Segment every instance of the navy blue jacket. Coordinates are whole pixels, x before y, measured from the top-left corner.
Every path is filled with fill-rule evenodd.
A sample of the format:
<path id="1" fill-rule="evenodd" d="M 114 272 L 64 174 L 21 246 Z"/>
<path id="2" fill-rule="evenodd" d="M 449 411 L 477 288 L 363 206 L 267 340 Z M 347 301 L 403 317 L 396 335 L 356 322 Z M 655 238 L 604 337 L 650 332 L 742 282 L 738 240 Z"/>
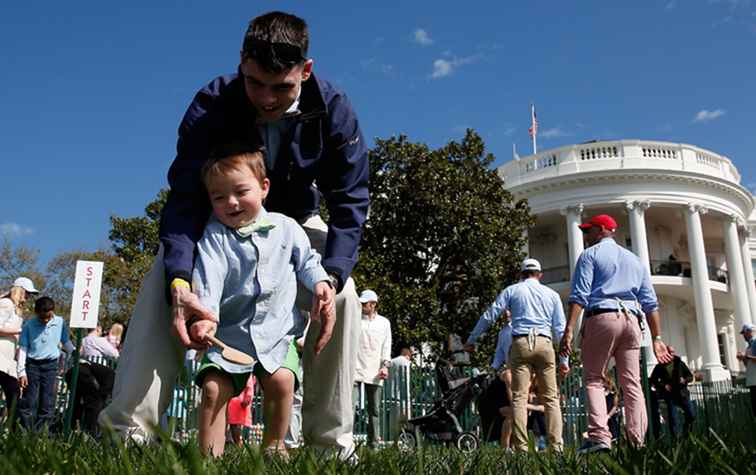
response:
<path id="1" fill-rule="evenodd" d="M 330 84 L 311 75 L 302 85 L 299 108 L 301 113 L 289 137 L 282 137 L 281 146 L 273 170 L 267 170 L 272 187 L 264 205 L 268 211 L 280 212 L 298 220 L 319 213 L 320 194 L 325 198 L 329 214 L 327 241 L 322 263 L 325 269 L 339 277 L 339 291 L 347 279 L 357 261 L 358 248 L 369 204 L 368 181 L 369 172 L 367 148 L 357 118 L 347 97 Z M 177 155 L 168 172 L 170 191 L 160 221 L 160 239 L 164 247 L 164 258 L 167 283 L 178 277 L 190 281 L 196 246 L 211 212 L 211 206 L 199 172 L 212 149 L 224 141 L 244 140 L 263 144 L 255 125 L 256 111 L 247 98 L 242 80 L 237 74 L 218 77 L 198 92 L 185 114 L 178 131 Z"/>

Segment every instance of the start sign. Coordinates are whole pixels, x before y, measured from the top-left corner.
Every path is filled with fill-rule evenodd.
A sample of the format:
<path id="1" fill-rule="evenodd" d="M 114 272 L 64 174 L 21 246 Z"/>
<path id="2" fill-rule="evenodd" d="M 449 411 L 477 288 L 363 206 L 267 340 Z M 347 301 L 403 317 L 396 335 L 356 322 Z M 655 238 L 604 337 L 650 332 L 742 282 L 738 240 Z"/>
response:
<path id="1" fill-rule="evenodd" d="M 103 268 L 103 262 L 93 261 L 77 261 L 74 287 L 70 320 L 70 328 L 88 328 L 92 329 L 97 326 Z"/>

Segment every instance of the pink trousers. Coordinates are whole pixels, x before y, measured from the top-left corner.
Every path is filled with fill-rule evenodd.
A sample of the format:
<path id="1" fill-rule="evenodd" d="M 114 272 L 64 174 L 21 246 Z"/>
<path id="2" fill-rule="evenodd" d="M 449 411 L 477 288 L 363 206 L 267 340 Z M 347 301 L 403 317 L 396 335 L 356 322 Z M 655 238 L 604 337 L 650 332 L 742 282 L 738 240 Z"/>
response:
<path id="1" fill-rule="evenodd" d="M 611 312 L 592 316 L 584 320 L 581 346 L 583 365 L 583 378 L 586 389 L 588 409 L 588 437 L 593 441 L 611 444 L 611 436 L 607 423 L 607 411 L 603 381 L 609 359 L 614 356 L 620 385 L 623 391 L 624 399 L 626 432 L 629 442 L 642 447 L 647 427 L 647 419 L 644 395 L 642 389 L 639 358 L 640 354 L 641 331 L 636 317 L 622 313 Z"/>

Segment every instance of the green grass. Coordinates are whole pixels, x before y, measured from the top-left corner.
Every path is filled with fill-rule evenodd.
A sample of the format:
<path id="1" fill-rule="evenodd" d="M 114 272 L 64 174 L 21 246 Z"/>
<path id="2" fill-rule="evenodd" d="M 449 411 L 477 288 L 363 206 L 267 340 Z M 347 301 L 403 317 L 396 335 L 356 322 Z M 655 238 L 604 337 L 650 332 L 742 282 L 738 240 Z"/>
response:
<path id="1" fill-rule="evenodd" d="M 577 456 L 572 449 L 562 455 L 549 453 L 508 455 L 492 445 L 470 454 L 464 454 L 454 449 L 433 447 L 413 452 L 402 452 L 393 447 L 374 452 L 363 450 L 359 451 L 360 463 L 355 467 L 307 450 L 296 451 L 288 463 L 280 460 L 266 461 L 256 447 L 229 448 L 223 458 L 215 460 L 203 458 L 194 443 L 182 445 L 170 444 L 141 447 L 99 442 L 80 434 L 75 434 L 68 439 L 19 433 L 11 434 L 5 432 L 0 435 L 0 474 L 197 474 L 255 474 L 259 473 L 282 474 L 378 474 L 382 475 L 417 474 L 557 474 L 562 475 L 574 473 L 587 474 L 687 474 L 694 473 L 719 474 L 751 474 L 756 460 L 754 447 L 711 433 L 705 437 L 693 436 L 674 445 L 658 445 L 639 450 L 621 446 L 608 455 Z"/>

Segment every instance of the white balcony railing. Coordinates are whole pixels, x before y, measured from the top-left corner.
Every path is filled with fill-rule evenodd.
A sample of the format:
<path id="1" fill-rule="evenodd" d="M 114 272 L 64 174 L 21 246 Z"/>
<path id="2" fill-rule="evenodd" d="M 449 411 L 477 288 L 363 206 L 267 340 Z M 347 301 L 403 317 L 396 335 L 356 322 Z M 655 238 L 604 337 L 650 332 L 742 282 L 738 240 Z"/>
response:
<path id="1" fill-rule="evenodd" d="M 740 174 L 728 158 L 691 145 L 665 142 L 632 140 L 620 140 L 572 145 L 546 151 L 509 162 L 499 167 L 498 172 L 508 188 L 544 179 L 580 173 L 607 170 L 615 170 L 650 169 L 694 173 L 717 177 L 738 184 L 740 183 Z"/>

